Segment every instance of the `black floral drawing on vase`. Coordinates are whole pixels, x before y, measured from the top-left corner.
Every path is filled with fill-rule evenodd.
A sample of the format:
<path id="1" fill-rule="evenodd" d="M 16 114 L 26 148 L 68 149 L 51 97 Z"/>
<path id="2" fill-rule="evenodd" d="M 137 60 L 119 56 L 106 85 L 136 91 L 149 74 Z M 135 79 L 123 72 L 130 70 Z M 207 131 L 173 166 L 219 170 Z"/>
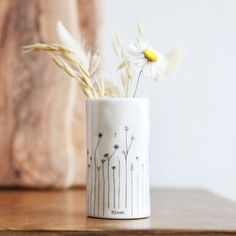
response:
<path id="1" fill-rule="evenodd" d="M 121 214 L 127 214 L 128 212 L 132 216 L 140 214 L 140 209 L 144 209 L 147 204 L 148 195 L 146 183 L 148 159 L 146 156 L 145 159 L 138 155 L 133 155 L 130 151 L 133 146 L 135 139 L 133 135 L 129 135 L 130 130 L 128 126 L 124 126 L 124 138 L 122 144 L 123 148 L 121 150 L 119 143 L 114 144 L 111 152 L 106 152 L 102 157 L 97 154 L 107 150 L 100 150 L 101 146 L 100 144 L 104 134 L 100 132 L 97 135 L 97 139 L 93 152 L 87 151 L 88 169 L 88 179 L 89 183 L 88 188 L 88 212 L 94 216 L 105 216 L 105 212 L 106 208 L 111 209 L 110 211 L 111 215 L 113 211 L 117 214 L 117 212 L 124 212 Z M 117 138 L 117 133 L 110 137 Z"/>

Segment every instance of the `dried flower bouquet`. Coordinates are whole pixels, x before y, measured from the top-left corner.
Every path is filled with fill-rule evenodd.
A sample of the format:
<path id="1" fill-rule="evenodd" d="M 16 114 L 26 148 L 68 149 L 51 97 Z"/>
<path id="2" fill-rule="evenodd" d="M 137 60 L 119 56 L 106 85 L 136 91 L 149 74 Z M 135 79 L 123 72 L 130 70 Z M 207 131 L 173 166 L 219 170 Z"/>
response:
<path id="1" fill-rule="evenodd" d="M 120 36 L 118 34 L 112 44 L 115 54 L 119 59 L 120 63 L 118 66 L 117 70 L 119 74 L 119 79 L 115 79 L 105 78 L 104 68 L 103 68 L 101 55 L 97 52 L 93 52 L 92 50 L 86 50 L 83 42 L 80 38 L 76 41 L 71 35 L 61 22 L 57 22 L 57 32 L 60 39 L 63 44 L 58 44 L 54 43 L 46 44 L 39 43 L 28 45 L 23 47 L 24 52 L 32 52 L 47 51 L 56 65 L 62 69 L 71 77 L 77 80 L 84 94 L 89 98 L 119 97 L 118 98 L 136 97 L 139 84 L 141 77 L 156 80 L 157 80 L 169 73 L 181 59 L 183 54 L 183 48 L 180 47 L 172 50 L 165 58 L 159 51 L 154 50 L 150 45 L 143 40 L 143 30 L 141 25 L 139 22 L 137 29 L 137 38 L 135 43 L 129 45 L 128 50 L 124 47 Z"/>

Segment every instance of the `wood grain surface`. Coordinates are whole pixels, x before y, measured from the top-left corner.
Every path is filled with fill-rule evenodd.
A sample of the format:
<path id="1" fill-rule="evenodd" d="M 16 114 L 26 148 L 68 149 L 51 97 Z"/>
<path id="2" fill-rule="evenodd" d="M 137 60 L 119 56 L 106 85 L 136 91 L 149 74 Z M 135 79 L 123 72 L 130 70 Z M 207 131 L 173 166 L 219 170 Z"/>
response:
<path id="1" fill-rule="evenodd" d="M 85 217 L 85 190 L 52 191 L 0 191 L 0 235 L 37 235 L 42 232 L 46 235 L 236 235 L 236 205 L 230 202 L 203 190 L 178 190 L 172 189 L 153 190 L 151 193 L 151 204 L 152 213 L 150 218 L 135 220 L 108 220 L 91 218 Z"/>
<path id="2" fill-rule="evenodd" d="M 100 47 L 100 43 L 99 36 L 101 20 L 100 12 L 99 7 L 101 7 L 101 0 L 77 0 L 77 4 L 79 12 L 79 25 L 81 30 L 81 35 L 85 40 L 86 38 L 85 46 L 86 46 L 91 49 L 95 50 Z"/>
<path id="3" fill-rule="evenodd" d="M 88 38 L 88 44 L 95 45 L 95 29 L 91 29 L 91 24 L 86 23 L 90 18 L 90 14 L 93 14 L 93 22 L 96 22 L 95 13 L 89 9 L 93 9 L 91 2 L 87 10 L 84 2 L 78 9 L 77 0 L 0 0 L 0 7 L 0 186 L 7 186 L 12 185 L 34 187 L 54 187 L 61 188 L 85 184 L 85 119 L 84 98 L 80 92 L 75 81 L 69 79 L 67 75 L 54 65 L 46 54 L 22 54 L 22 46 L 38 42 L 58 42 L 55 28 L 56 22 L 59 18 L 73 34 L 77 35 L 79 26 L 78 11 L 83 15 L 82 33 Z"/>

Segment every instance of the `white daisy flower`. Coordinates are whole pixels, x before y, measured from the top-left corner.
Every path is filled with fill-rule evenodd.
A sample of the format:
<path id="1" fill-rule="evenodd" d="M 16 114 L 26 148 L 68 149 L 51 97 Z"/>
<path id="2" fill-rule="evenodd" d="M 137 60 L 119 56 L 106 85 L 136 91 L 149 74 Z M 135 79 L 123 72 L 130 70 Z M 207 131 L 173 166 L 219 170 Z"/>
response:
<path id="1" fill-rule="evenodd" d="M 162 73 L 166 70 L 167 66 L 167 60 L 161 53 L 156 51 L 145 42 L 141 40 L 141 41 L 135 44 L 130 44 L 128 51 L 127 60 L 130 63 L 136 65 L 136 70 L 143 74 L 141 75 L 147 78 L 155 79 L 161 76 Z"/>

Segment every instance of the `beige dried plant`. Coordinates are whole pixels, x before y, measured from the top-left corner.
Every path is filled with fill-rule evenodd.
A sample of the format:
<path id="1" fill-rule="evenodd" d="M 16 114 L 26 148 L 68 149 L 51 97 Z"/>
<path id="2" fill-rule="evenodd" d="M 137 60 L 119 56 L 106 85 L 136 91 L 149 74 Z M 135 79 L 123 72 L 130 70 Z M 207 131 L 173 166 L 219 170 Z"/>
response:
<path id="1" fill-rule="evenodd" d="M 149 49 L 145 49 L 138 54 L 144 57 L 144 61 L 147 60 L 138 73 L 139 75 L 136 81 L 134 77 L 137 73 L 132 68 L 132 63 L 130 63 L 128 54 L 123 44 L 122 38 L 118 33 L 112 43 L 113 49 L 120 62 L 120 64 L 117 69 L 120 75 L 120 79 L 116 80 L 104 79 L 101 67 L 102 59 L 100 53 L 85 50 L 84 44 L 79 36 L 77 41 L 73 38 L 61 22 L 57 22 L 57 31 L 59 38 L 64 45 L 54 43 L 46 44 L 38 43 L 30 45 L 24 46 L 23 49 L 25 53 L 33 52 L 46 51 L 50 56 L 53 62 L 71 77 L 77 80 L 82 90 L 86 97 L 91 98 L 118 97 L 135 97 L 140 77 L 145 64 L 154 63 L 158 57 L 155 52 Z M 165 70 L 161 71 L 156 78 L 157 79 L 171 72 L 176 65 L 182 58 L 184 52 L 183 48 L 178 48 L 173 50 L 172 50 L 166 58 L 168 65 Z M 140 44 L 142 42 L 143 34 L 143 30 L 142 25 L 138 21 L 136 44 Z M 134 90 L 132 81 L 135 81 L 136 85 Z"/>

